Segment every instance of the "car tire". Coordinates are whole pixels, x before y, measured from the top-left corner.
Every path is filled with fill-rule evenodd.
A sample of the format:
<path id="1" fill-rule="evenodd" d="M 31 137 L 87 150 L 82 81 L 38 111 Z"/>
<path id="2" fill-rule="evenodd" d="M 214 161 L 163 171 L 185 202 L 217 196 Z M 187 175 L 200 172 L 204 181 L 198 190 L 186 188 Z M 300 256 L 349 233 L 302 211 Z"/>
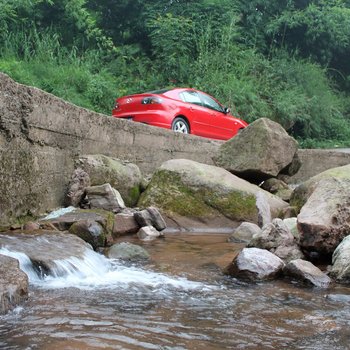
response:
<path id="1" fill-rule="evenodd" d="M 176 117 L 172 123 L 171 129 L 176 132 L 187 134 L 190 134 L 190 128 L 188 123 L 184 118 L 180 117 Z"/>

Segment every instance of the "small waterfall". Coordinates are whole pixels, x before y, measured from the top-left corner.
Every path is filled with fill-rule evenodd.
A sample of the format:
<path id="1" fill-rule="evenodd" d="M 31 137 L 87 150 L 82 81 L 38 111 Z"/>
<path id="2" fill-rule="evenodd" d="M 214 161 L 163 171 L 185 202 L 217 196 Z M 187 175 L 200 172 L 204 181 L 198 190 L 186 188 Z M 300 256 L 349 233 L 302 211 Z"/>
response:
<path id="1" fill-rule="evenodd" d="M 216 288 L 199 282 L 189 281 L 188 279 L 180 277 L 174 277 L 137 267 L 130 266 L 126 266 L 116 260 L 111 260 L 87 248 L 82 259 L 75 257 L 62 260 L 54 260 L 49 274 L 45 275 L 38 273 L 27 255 L 23 253 L 10 251 L 5 248 L 0 248 L 0 254 L 13 257 L 19 260 L 20 268 L 28 275 L 30 283 L 40 288 L 51 289 L 74 287 L 79 289 L 92 290 L 99 288 L 111 289 L 109 288 L 127 289 L 131 288 L 135 291 L 139 290 L 141 292 L 146 289 L 150 291 L 164 292 L 166 293 L 172 290 L 199 290 L 204 291 Z"/>

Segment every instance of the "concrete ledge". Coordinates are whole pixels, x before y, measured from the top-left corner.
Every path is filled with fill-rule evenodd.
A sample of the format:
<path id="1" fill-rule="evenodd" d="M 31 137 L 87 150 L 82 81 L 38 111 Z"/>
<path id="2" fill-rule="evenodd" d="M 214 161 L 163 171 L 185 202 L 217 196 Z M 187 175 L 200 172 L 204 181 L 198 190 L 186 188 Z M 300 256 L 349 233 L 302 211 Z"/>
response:
<path id="1" fill-rule="evenodd" d="M 81 154 L 102 154 L 133 162 L 139 166 L 144 175 L 151 173 L 166 160 L 177 158 L 186 158 L 213 165 L 212 157 L 222 142 L 202 138 L 190 135 L 183 135 L 167 130 L 131 122 L 92 112 L 64 101 L 39 89 L 18 84 L 4 74 L 0 73 L 0 208 L 0 226 L 8 224 L 18 217 L 29 215 L 37 215 L 46 211 L 62 206 L 66 189 L 74 168 L 74 161 Z"/>

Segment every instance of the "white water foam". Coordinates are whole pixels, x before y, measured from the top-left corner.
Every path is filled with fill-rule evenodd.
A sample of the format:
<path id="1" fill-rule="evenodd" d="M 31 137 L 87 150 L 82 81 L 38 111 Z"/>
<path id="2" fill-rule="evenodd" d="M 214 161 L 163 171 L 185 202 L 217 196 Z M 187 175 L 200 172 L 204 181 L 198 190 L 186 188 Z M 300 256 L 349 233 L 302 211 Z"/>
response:
<path id="1" fill-rule="evenodd" d="M 51 273 L 43 278 L 39 277 L 34 268 L 32 263 L 27 255 L 19 252 L 12 252 L 5 248 L 0 248 L 0 254 L 13 257 L 19 260 L 20 268 L 28 275 L 30 283 L 38 287 L 48 289 L 55 289 L 73 287 L 86 290 L 93 290 L 98 288 L 115 289 L 132 289 L 137 292 L 145 288 L 153 291 L 164 292 L 175 289 L 188 291 L 193 290 L 208 291 L 216 287 L 206 285 L 200 282 L 196 282 L 180 277 L 174 277 L 144 269 L 136 267 L 125 266 L 116 260 L 111 260 L 91 250 L 87 249 L 84 255 L 83 259 L 73 257 L 63 260 L 54 260 L 55 268 L 51 269 Z"/>

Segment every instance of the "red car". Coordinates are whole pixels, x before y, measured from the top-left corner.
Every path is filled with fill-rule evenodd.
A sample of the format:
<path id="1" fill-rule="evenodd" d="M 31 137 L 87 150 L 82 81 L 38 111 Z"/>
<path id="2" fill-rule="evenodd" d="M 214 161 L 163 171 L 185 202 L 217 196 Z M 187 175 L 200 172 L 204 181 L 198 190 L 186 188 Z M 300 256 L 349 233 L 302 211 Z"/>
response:
<path id="1" fill-rule="evenodd" d="M 227 140 L 236 135 L 239 130 L 245 128 L 248 124 L 244 121 L 234 117 L 230 114 L 230 110 L 219 103 L 216 99 L 205 93 L 191 88 L 176 88 L 164 90 L 154 91 L 146 93 L 125 96 L 117 99 L 115 107 L 112 112 L 113 117 L 126 119 L 151 125 L 173 130 L 177 132 L 196 135 L 204 137 L 223 140 Z"/>

